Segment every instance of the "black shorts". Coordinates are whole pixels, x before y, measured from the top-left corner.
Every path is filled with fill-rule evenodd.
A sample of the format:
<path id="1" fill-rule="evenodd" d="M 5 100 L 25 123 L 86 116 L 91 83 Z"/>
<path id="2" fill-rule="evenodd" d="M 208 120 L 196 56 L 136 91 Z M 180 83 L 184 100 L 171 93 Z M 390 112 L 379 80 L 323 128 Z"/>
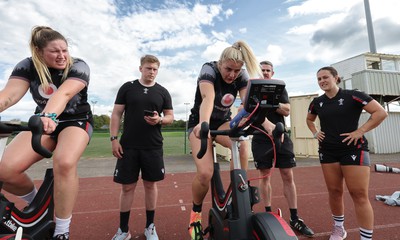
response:
<path id="1" fill-rule="evenodd" d="M 59 122 L 55 130 L 50 135 L 50 137 L 56 141 L 57 141 L 59 133 L 66 128 L 71 126 L 78 127 L 86 131 L 90 140 L 93 133 L 93 127 L 90 121 L 88 120 L 76 120 L 72 121 L 67 121 Z"/>
<path id="2" fill-rule="evenodd" d="M 137 182 L 139 178 L 139 173 L 141 173 L 141 179 L 152 182 L 163 180 L 165 176 L 165 172 L 163 156 L 163 148 L 158 149 L 124 149 L 124 153 L 122 158 L 117 160 L 113 178 L 114 182 L 122 184 L 131 184 Z"/>
<path id="3" fill-rule="evenodd" d="M 254 161 L 255 167 L 258 169 L 268 169 L 272 168 L 274 159 L 274 152 L 268 150 L 272 149 L 272 144 L 269 138 L 264 141 L 252 141 L 252 150 Z M 277 151 L 276 156 L 275 168 L 292 168 L 296 166 L 295 155 L 293 151 L 293 143 L 289 137 L 285 132 L 284 136 L 284 140 L 281 144 L 281 148 Z"/>
<path id="4" fill-rule="evenodd" d="M 369 152 L 360 148 L 360 149 L 345 150 L 339 151 L 341 150 L 319 150 L 319 159 L 321 164 L 328 163 L 332 163 L 339 162 L 341 166 L 342 165 L 353 165 L 366 166 L 370 166 L 371 162 L 369 154 Z"/>

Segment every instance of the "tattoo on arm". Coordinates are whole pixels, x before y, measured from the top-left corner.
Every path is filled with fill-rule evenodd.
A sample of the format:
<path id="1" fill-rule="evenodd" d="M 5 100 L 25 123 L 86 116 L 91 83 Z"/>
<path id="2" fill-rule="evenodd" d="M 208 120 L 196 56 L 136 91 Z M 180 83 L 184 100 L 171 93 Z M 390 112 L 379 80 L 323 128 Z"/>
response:
<path id="1" fill-rule="evenodd" d="M 12 101 L 11 98 L 7 98 L 6 100 L 0 103 L 0 111 L 3 111 L 7 109 L 10 105 Z"/>

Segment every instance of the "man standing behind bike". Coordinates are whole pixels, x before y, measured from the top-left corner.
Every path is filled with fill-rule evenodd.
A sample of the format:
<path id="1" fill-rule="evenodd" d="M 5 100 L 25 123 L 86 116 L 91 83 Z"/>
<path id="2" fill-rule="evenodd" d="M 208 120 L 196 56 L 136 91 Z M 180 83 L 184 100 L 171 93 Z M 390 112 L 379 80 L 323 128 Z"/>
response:
<path id="1" fill-rule="evenodd" d="M 281 149 L 276 154 L 276 160 L 275 167 L 279 168 L 281 177 L 283 182 L 283 187 L 284 195 L 288 203 L 291 217 L 290 218 L 290 226 L 294 229 L 309 237 L 313 236 L 314 232 L 308 227 L 306 225 L 302 219 L 300 219 L 297 213 L 297 195 L 292 168 L 296 166 L 295 157 L 293 150 L 293 143 L 287 134 L 284 134 L 284 140 L 281 145 Z M 271 210 L 271 198 L 272 194 L 271 179 L 271 171 L 274 159 L 273 152 L 267 155 L 265 155 L 266 150 L 272 148 L 272 143 L 265 135 L 254 135 L 252 141 L 252 151 L 256 168 L 260 171 L 260 176 L 265 176 L 260 181 L 260 189 L 262 198 L 265 204 L 265 210 L 269 213 Z M 279 101 L 279 107 L 275 111 L 271 111 L 266 114 L 266 117 L 274 124 L 281 122 L 285 125 L 284 116 L 288 116 L 290 112 L 290 106 L 288 94 L 285 89 Z M 274 74 L 272 62 L 267 61 L 262 61 L 260 64 L 264 79 L 271 79 Z"/>
<path id="2" fill-rule="evenodd" d="M 110 129 L 113 155 L 118 158 L 114 174 L 114 181 L 122 185 L 120 199 L 120 225 L 118 230 L 112 239 L 119 240 L 131 239 L 131 235 L 129 231 L 129 217 L 134 195 L 140 172 L 143 182 L 145 193 L 146 223 L 144 233 L 146 239 L 159 240 L 155 229 L 154 218 L 158 193 L 156 182 L 164 179 L 165 173 L 163 155 L 163 138 L 161 132 L 161 125 L 171 124 L 174 119 L 171 96 L 167 90 L 155 81 L 160 64 L 159 60 L 154 55 L 146 55 L 141 58 L 140 66 L 141 78 L 137 80 L 127 82 L 121 86 L 117 94 L 111 118 Z M 123 131 L 120 142 L 118 140 L 118 134 L 120 129 L 121 119 L 124 114 L 124 120 Z M 145 110 L 153 113 L 152 116 L 145 114 Z"/>

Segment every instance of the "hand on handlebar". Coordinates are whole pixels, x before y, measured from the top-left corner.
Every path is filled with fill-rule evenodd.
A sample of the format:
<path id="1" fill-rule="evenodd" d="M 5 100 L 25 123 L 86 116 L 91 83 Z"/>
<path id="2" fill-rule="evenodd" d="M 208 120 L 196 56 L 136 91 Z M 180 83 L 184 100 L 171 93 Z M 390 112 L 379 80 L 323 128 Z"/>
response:
<path id="1" fill-rule="evenodd" d="M 41 120 L 43 125 L 43 132 L 46 134 L 50 134 L 55 131 L 56 127 L 57 127 L 57 123 L 50 118 L 48 117 L 40 117 Z"/>
<path id="2" fill-rule="evenodd" d="M 203 157 L 207 150 L 207 143 L 209 136 L 210 138 L 209 124 L 206 122 L 202 122 L 195 126 L 196 127 L 192 130 L 194 131 L 197 126 L 197 131 L 198 137 L 196 134 L 196 132 L 194 132 L 195 136 L 197 137 L 201 140 L 201 144 L 200 149 L 197 155 L 197 158 L 200 159 Z"/>
<path id="3" fill-rule="evenodd" d="M 44 157 L 49 158 L 52 156 L 52 152 L 51 152 L 47 149 L 41 145 L 41 137 L 43 133 L 43 125 L 40 117 L 36 115 L 34 115 L 30 117 L 28 124 L 28 126 L 32 133 L 32 137 L 31 142 L 34 151 L 38 153 Z M 55 125 L 54 121 L 50 119 L 50 121 L 53 121 Z"/>
<path id="4" fill-rule="evenodd" d="M 205 131 L 207 131 L 207 136 L 206 140 L 207 139 L 211 137 L 209 132 L 208 123 L 207 126 L 207 130 L 203 129 L 201 129 L 205 127 L 204 123 L 207 123 L 205 122 L 197 124 L 193 129 L 193 132 L 196 138 L 200 139 L 204 138 L 204 137 L 206 133 Z"/>

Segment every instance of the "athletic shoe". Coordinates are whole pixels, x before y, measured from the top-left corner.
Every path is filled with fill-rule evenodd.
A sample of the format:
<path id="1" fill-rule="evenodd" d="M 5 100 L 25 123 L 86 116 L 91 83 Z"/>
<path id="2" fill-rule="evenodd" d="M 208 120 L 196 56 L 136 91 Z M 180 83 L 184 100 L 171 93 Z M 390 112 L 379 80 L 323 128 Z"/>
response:
<path id="1" fill-rule="evenodd" d="M 156 234 L 156 229 L 154 223 L 151 223 L 148 228 L 145 228 L 144 233 L 145 236 L 147 240 L 157 240 L 159 239 L 157 233 Z"/>
<path id="2" fill-rule="evenodd" d="M 302 219 L 298 218 L 297 220 L 290 220 L 290 225 L 292 228 L 293 229 L 298 231 L 304 235 L 308 237 L 312 237 L 314 234 L 313 230 L 312 230 L 306 225 Z"/>
<path id="3" fill-rule="evenodd" d="M 203 234 L 202 230 L 201 221 L 202 217 L 201 216 L 201 212 L 194 212 L 192 209 L 190 217 L 190 223 L 188 228 L 189 234 L 190 235 L 192 240 L 203 240 Z"/>
<path id="4" fill-rule="evenodd" d="M 345 227 L 338 226 L 334 226 L 332 231 L 332 235 L 331 233 L 329 240 L 343 240 L 347 237 L 347 233 L 344 228 Z"/>
<path id="5" fill-rule="evenodd" d="M 131 235 L 129 231 L 127 232 L 122 232 L 122 231 L 119 227 L 117 233 L 113 236 L 112 240 L 129 240 L 131 239 Z"/>
<path id="6" fill-rule="evenodd" d="M 69 240 L 69 233 L 65 233 L 63 234 L 59 234 L 53 237 L 52 239 L 55 240 Z"/>

